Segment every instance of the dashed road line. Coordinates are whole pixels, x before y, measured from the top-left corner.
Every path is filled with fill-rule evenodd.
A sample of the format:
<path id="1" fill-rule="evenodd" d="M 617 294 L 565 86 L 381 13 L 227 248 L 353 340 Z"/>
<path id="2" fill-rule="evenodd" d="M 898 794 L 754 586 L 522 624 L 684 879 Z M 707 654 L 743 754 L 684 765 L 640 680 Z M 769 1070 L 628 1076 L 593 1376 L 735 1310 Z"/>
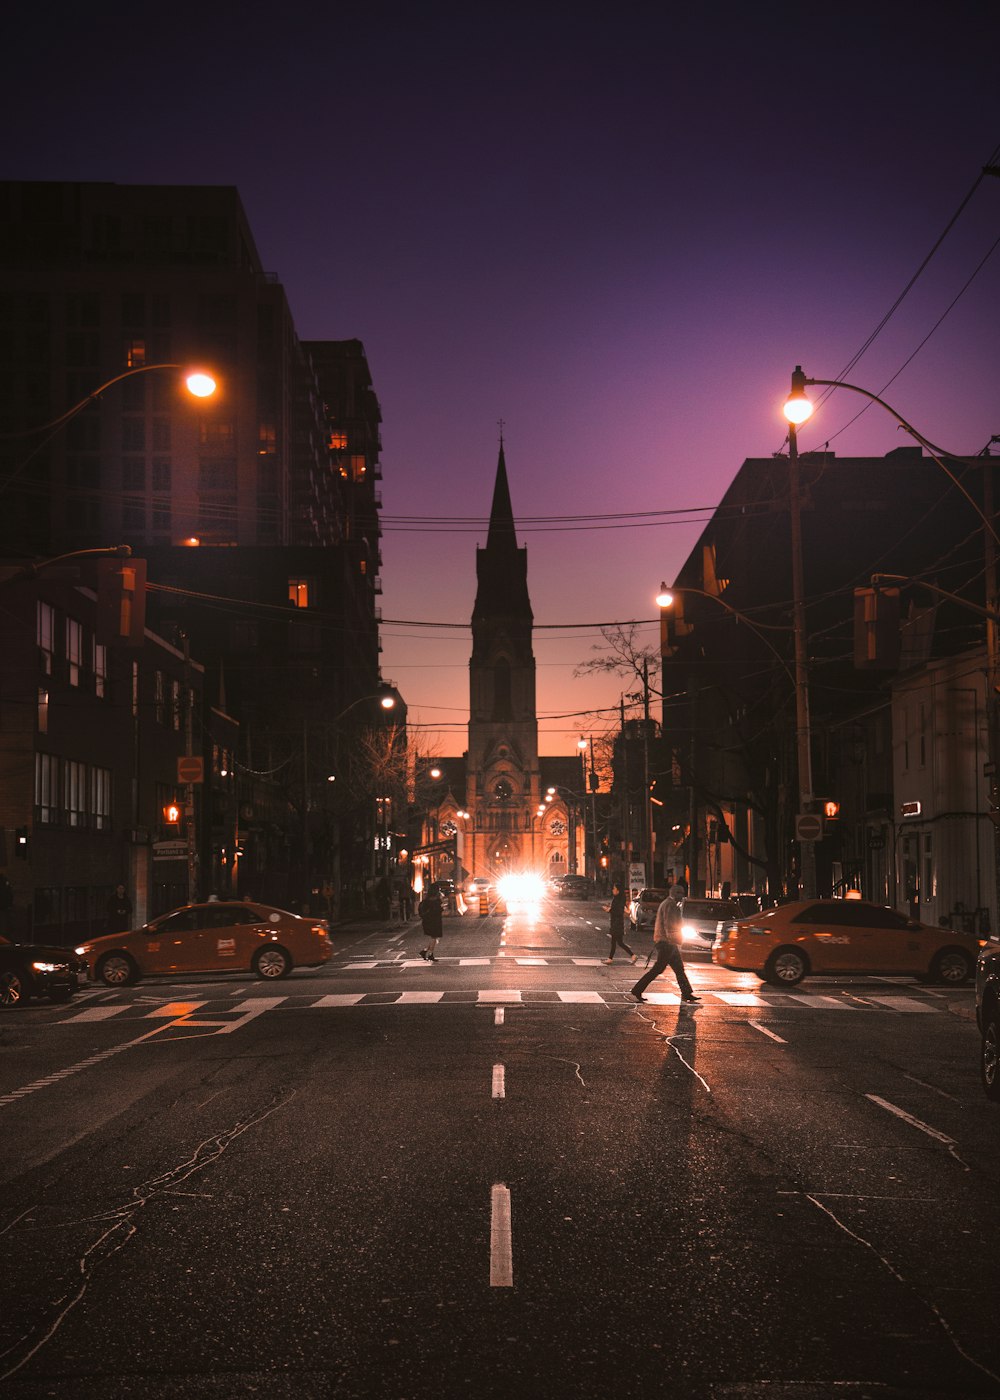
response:
<path id="1" fill-rule="evenodd" d="M 491 1187 L 490 1273 L 490 1287 L 513 1287 L 511 1198 L 509 1188 L 500 1182 Z"/>

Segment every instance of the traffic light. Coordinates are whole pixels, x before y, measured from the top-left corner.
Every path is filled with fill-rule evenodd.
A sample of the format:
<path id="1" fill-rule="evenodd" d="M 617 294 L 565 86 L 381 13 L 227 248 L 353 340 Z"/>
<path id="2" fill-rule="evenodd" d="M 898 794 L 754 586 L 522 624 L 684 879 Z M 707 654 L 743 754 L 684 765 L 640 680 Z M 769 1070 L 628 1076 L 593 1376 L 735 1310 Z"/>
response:
<path id="1" fill-rule="evenodd" d="M 839 818 L 840 810 L 840 802 L 833 799 L 827 799 L 822 804 L 822 813 L 826 821 L 834 821 Z"/>
<path id="2" fill-rule="evenodd" d="M 163 806 L 162 811 L 162 818 L 165 825 L 178 825 L 180 820 L 181 813 L 179 805 L 175 803 L 170 803 Z"/>
<path id="3" fill-rule="evenodd" d="M 96 636 L 99 644 L 141 647 L 143 640 L 145 620 L 146 560 L 133 558 L 123 559 L 112 558 L 97 560 L 97 597 Z"/>

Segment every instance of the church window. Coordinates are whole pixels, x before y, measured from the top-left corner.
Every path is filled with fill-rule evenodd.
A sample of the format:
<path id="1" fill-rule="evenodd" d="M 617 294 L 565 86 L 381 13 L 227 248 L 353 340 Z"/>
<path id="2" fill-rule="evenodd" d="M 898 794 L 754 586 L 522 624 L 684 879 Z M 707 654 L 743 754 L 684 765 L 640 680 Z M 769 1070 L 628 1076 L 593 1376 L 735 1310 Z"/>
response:
<path id="1" fill-rule="evenodd" d="M 554 835 L 559 836 L 563 835 L 567 829 L 566 825 L 561 819 L 557 818 L 550 823 L 550 830 Z"/>
<path id="2" fill-rule="evenodd" d="M 508 802 L 512 799 L 513 791 L 511 784 L 507 779 L 503 778 L 496 782 L 494 789 L 494 799 L 500 802 Z"/>
<path id="3" fill-rule="evenodd" d="M 510 663 L 502 657 L 496 664 L 494 671 L 494 692 L 493 719 L 498 720 L 511 719 L 511 682 Z"/>

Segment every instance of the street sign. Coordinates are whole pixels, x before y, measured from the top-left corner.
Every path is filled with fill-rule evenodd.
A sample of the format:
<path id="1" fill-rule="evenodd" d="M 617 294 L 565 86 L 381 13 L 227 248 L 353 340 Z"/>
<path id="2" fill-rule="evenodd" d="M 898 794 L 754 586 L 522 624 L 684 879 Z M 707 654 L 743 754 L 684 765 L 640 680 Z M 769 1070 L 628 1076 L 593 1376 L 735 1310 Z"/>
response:
<path id="1" fill-rule="evenodd" d="M 795 819 L 795 839 L 799 841 L 812 841 L 821 840 L 823 833 L 823 819 L 821 815 L 813 813 L 798 813 Z"/>
<path id="2" fill-rule="evenodd" d="M 178 756 L 177 763 L 177 782 L 183 784 L 194 783 L 202 783 L 204 779 L 204 761 L 202 756 Z"/>
<path id="3" fill-rule="evenodd" d="M 182 859 L 187 855 L 188 845 L 186 839 L 173 839 L 153 842 L 153 860 Z"/>

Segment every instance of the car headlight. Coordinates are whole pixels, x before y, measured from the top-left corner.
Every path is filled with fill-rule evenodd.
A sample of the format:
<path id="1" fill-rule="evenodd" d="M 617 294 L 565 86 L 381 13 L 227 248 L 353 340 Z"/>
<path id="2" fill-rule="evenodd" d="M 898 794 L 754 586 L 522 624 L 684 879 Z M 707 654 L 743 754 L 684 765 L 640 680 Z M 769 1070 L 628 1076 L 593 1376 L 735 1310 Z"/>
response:
<path id="1" fill-rule="evenodd" d="M 74 953 L 81 958 L 87 956 L 90 950 L 86 945 L 82 945 L 75 948 Z"/>
<path id="2" fill-rule="evenodd" d="M 54 973 L 67 965 L 53 962 L 36 960 L 31 963 L 33 971 L 48 973 Z"/>
<path id="3" fill-rule="evenodd" d="M 685 941 L 691 941 L 697 937 L 697 932 L 692 925 L 682 925 L 681 932 L 682 939 Z"/>

